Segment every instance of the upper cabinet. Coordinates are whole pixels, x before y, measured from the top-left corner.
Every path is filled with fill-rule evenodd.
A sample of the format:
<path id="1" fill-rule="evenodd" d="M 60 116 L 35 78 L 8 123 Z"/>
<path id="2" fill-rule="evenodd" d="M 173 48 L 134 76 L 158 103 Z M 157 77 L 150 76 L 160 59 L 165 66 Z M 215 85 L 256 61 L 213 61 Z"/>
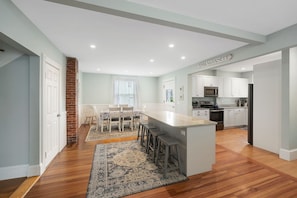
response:
<path id="1" fill-rule="evenodd" d="M 219 83 L 219 81 L 218 77 L 214 76 L 199 76 L 199 78 L 203 79 L 203 84 L 204 86 L 213 87 L 218 87 Z"/>
<path id="2" fill-rule="evenodd" d="M 192 76 L 192 97 L 204 97 L 204 87 L 210 87 L 214 86 L 215 87 L 219 87 L 219 96 L 220 94 L 220 86 L 222 85 L 221 80 L 221 78 L 215 76 L 211 76 L 195 75 L 196 76 Z"/>
<path id="3" fill-rule="evenodd" d="M 203 78 L 199 78 L 198 76 L 192 76 L 192 97 L 204 97 L 204 89 Z"/>
<path id="4" fill-rule="evenodd" d="M 207 86 L 214 86 L 219 88 L 219 97 L 231 97 L 244 98 L 248 97 L 248 79 L 242 78 L 221 77 L 213 76 L 196 75 L 192 76 L 192 97 L 204 97 L 204 87 Z"/>
<path id="5" fill-rule="evenodd" d="M 248 97 L 248 79 L 240 78 L 234 78 L 230 79 L 232 80 L 232 96 L 230 97 L 239 97 L 243 98 L 244 97 Z"/>

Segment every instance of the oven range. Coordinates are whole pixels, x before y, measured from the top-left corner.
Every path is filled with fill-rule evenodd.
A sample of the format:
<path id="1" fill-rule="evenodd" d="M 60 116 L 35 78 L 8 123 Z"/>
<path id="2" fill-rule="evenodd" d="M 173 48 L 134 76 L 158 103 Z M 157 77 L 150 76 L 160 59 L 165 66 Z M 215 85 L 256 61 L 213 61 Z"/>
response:
<path id="1" fill-rule="evenodd" d="M 217 130 L 223 130 L 224 128 L 224 110 L 223 108 L 219 108 L 218 106 L 213 104 L 212 102 L 206 101 L 200 101 L 200 108 L 208 108 L 210 111 L 210 120 L 213 121 L 217 122 L 216 129 Z"/>
<path id="2" fill-rule="evenodd" d="M 213 108 L 215 109 L 210 108 L 210 120 L 213 121 L 217 122 L 216 129 L 217 130 L 223 130 L 224 128 L 224 109 L 222 108 Z"/>

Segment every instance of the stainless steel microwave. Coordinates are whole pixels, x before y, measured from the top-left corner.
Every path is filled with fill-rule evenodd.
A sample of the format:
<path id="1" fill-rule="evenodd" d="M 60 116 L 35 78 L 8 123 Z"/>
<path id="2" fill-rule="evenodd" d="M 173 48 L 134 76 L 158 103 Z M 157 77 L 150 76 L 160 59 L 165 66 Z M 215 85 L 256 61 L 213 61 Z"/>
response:
<path id="1" fill-rule="evenodd" d="M 204 87 L 204 97 L 218 97 L 218 87 Z"/>

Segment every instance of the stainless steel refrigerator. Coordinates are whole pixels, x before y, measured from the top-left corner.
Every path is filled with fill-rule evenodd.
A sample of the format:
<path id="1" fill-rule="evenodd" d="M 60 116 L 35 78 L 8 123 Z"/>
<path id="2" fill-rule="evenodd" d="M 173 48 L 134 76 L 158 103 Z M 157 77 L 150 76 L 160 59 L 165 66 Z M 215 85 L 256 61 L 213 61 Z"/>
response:
<path id="1" fill-rule="evenodd" d="M 252 145 L 253 145 L 253 84 L 248 84 L 248 143 Z"/>

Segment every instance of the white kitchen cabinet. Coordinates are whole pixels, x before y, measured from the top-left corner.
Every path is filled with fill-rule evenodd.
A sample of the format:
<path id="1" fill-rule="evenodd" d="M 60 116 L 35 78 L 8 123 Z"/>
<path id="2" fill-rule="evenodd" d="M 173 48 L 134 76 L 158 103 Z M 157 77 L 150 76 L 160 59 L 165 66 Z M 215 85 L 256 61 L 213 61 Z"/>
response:
<path id="1" fill-rule="evenodd" d="M 244 79 L 244 77 L 241 81 L 241 90 L 240 95 L 241 93 L 241 98 L 247 98 L 248 96 L 248 79 Z"/>
<path id="2" fill-rule="evenodd" d="M 243 98 L 248 97 L 248 79 L 240 78 L 232 78 L 231 85 L 231 93 L 232 97 L 238 97 Z"/>
<path id="3" fill-rule="evenodd" d="M 243 108 L 225 108 L 224 111 L 224 126 L 227 127 L 231 127 L 247 125 L 247 109 Z"/>
<path id="4" fill-rule="evenodd" d="M 232 88 L 232 78 L 226 77 L 227 78 L 223 78 L 223 87 L 222 85 L 223 89 L 222 92 L 222 96 L 219 97 L 232 97 L 232 90 L 231 92 Z"/>
<path id="5" fill-rule="evenodd" d="M 224 127 L 230 127 L 235 125 L 234 110 L 232 109 L 224 109 Z"/>
<path id="6" fill-rule="evenodd" d="M 202 78 L 199 76 L 192 76 L 192 97 L 204 97 L 204 83 L 203 78 Z"/>
<path id="7" fill-rule="evenodd" d="M 240 126 L 244 125 L 245 116 L 245 112 L 243 108 L 239 108 L 234 110 L 235 126 Z"/>
<path id="8" fill-rule="evenodd" d="M 222 77 L 217 77 L 217 81 L 218 93 L 218 97 L 224 97 L 224 78 Z"/>
<path id="9" fill-rule="evenodd" d="M 198 77 L 203 79 L 203 84 L 204 86 L 213 87 L 218 87 L 219 83 L 218 77 L 214 76 L 200 76 Z"/>
<path id="10" fill-rule="evenodd" d="M 247 126 L 248 124 L 248 109 L 246 108 L 244 108 L 244 125 Z"/>
<path id="11" fill-rule="evenodd" d="M 218 97 L 229 97 L 244 98 L 248 97 L 248 79 L 242 78 L 221 77 L 214 76 L 198 75 L 193 75 L 192 78 L 192 97 L 204 97 L 204 87 L 207 86 L 213 87 L 211 86 L 218 87 L 219 89 Z"/>
<path id="12" fill-rule="evenodd" d="M 248 79 L 242 78 L 238 78 L 224 77 L 221 81 L 223 85 L 221 85 L 222 89 L 221 95 L 218 96 L 220 97 L 229 97 L 244 98 L 248 97 Z"/>
<path id="13" fill-rule="evenodd" d="M 205 86 L 212 87 L 219 87 L 219 97 L 220 95 L 220 88 L 221 86 L 222 88 L 223 84 L 220 77 L 213 76 L 199 75 L 195 75 L 193 76 L 192 77 L 192 97 L 204 97 L 204 88 Z"/>
<path id="14" fill-rule="evenodd" d="M 210 116 L 209 117 L 210 113 L 209 115 L 209 109 L 193 109 L 192 114 L 192 116 L 202 120 L 209 120 Z"/>

